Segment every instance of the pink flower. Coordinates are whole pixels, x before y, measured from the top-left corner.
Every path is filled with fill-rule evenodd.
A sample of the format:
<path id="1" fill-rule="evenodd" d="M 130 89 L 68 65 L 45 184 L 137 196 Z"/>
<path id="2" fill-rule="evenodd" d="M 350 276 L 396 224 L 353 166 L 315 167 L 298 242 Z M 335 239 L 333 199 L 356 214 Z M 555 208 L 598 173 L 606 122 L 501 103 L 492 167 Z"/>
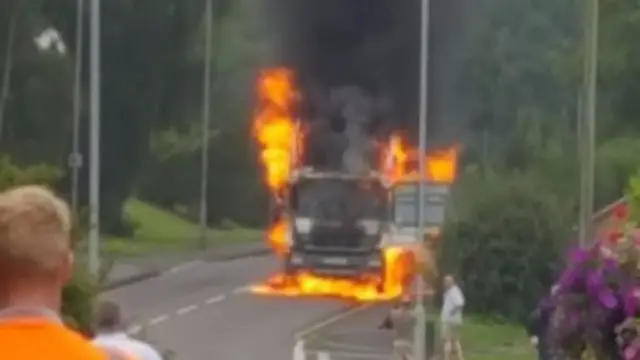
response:
<path id="1" fill-rule="evenodd" d="M 627 218 L 628 216 L 628 208 L 626 204 L 618 204 L 613 210 L 613 214 L 616 219 L 623 220 Z"/>
<path id="2" fill-rule="evenodd" d="M 639 358 L 638 345 L 634 344 L 631 344 L 624 350 L 623 355 L 625 360 L 639 360 Z"/>
<path id="3" fill-rule="evenodd" d="M 607 243 L 613 245 L 615 245 L 620 241 L 618 240 L 624 236 L 623 232 L 619 230 L 615 230 L 610 233 L 607 238 Z"/>

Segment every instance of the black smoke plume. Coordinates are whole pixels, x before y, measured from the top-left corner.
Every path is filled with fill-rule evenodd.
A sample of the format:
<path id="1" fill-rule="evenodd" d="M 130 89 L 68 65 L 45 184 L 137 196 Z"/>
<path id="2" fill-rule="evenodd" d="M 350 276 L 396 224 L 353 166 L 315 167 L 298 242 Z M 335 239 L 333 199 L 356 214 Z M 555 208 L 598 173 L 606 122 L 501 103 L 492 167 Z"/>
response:
<path id="1" fill-rule="evenodd" d="M 277 63 L 291 67 L 296 73 L 303 98 L 301 118 L 311 123 L 312 132 L 307 146 L 308 164 L 358 172 L 370 165 L 373 154 L 373 139 L 386 136 L 390 131 L 403 130 L 417 138 L 420 40 L 420 0 L 263 0 L 267 7 L 265 12 L 270 31 L 277 44 Z M 456 96 L 457 70 L 461 39 L 464 34 L 468 0 L 433 0 L 430 12 L 430 39 L 429 124 L 427 134 L 430 143 L 438 145 L 455 141 L 458 120 L 462 106 Z"/>

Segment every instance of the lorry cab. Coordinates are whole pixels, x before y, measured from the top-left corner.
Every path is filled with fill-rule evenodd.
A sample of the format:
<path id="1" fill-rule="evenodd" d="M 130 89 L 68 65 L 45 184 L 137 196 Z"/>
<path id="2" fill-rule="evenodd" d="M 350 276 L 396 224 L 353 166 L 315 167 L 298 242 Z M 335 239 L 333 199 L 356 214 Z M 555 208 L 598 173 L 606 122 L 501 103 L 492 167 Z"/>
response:
<path id="1" fill-rule="evenodd" d="M 381 177 L 374 173 L 355 175 L 338 172 L 322 171 L 307 168 L 296 172 L 290 181 L 289 194 L 287 201 L 287 216 L 290 225 L 288 231 L 290 246 L 285 258 L 285 273 L 293 274 L 299 271 L 306 271 L 320 275 L 343 277 L 360 277 L 369 273 L 377 275 L 384 274 L 384 262 L 381 247 L 382 234 L 387 230 L 387 191 Z"/>

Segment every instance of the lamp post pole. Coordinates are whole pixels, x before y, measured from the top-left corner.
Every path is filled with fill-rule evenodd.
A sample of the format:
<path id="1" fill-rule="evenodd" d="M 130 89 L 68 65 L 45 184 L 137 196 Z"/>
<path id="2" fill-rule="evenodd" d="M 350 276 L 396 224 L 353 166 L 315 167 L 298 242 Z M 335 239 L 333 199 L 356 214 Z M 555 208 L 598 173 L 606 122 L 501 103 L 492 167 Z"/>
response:
<path id="1" fill-rule="evenodd" d="M 581 117 L 582 126 L 578 127 L 582 132 L 578 138 L 581 143 L 580 160 L 581 176 L 579 234 L 580 246 L 587 246 L 589 241 L 593 234 L 591 220 L 594 210 L 595 153 L 596 122 L 597 82 L 598 52 L 599 0 L 587 0 L 585 11 L 585 30 L 584 81 Z"/>
<path id="2" fill-rule="evenodd" d="M 90 78 L 90 172 L 89 176 L 90 206 L 89 257 L 89 266 L 91 273 L 98 276 L 100 265 L 99 251 L 100 237 L 100 224 L 99 220 L 100 208 L 100 86 L 100 71 L 100 0 L 91 0 L 91 4 L 90 23 L 91 27 L 90 36 L 90 63 L 91 67 Z"/>
<path id="3" fill-rule="evenodd" d="M 80 118 L 82 106 L 81 87 L 83 42 L 84 34 L 83 20 L 84 12 L 84 0 L 77 0 L 76 35 L 76 47 L 74 75 L 73 98 L 73 126 L 72 149 L 72 153 L 69 159 L 69 166 L 72 172 L 71 177 L 71 197 L 72 209 L 74 216 L 78 216 L 79 171 L 82 165 L 82 157 L 80 153 Z"/>
<path id="4" fill-rule="evenodd" d="M 418 223 L 416 240 L 419 242 L 420 246 L 424 246 L 423 239 L 425 232 L 425 205 L 424 203 L 427 178 L 425 178 L 426 170 L 425 158 L 426 154 L 427 130 L 428 75 L 429 26 L 430 0 L 422 0 L 421 5 L 421 25 L 420 48 L 420 74 L 419 103 L 419 164 L 420 182 L 418 192 Z M 421 271 L 416 275 L 415 294 L 416 298 L 415 303 L 416 320 L 414 332 L 414 356 L 415 360 L 426 360 L 426 314 L 423 295 L 425 291 L 424 277 Z"/>
<path id="5" fill-rule="evenodd" d="M 207 0 L 206 4 L 205 23 L 206 28 L 205 41 L 205 57 L 203 85 L 202 122 L 202 142 L 200 192 L 199 226 L 200 230 L 200 244 L 203 249 L 206 248 L 208 240 L 208 228 L 207 224 L 208 212 L 208 176 L 209 154 L 210 128 L 210 101 L 211 73 L 212 41 L 213 11 L 212 0 Z"/>

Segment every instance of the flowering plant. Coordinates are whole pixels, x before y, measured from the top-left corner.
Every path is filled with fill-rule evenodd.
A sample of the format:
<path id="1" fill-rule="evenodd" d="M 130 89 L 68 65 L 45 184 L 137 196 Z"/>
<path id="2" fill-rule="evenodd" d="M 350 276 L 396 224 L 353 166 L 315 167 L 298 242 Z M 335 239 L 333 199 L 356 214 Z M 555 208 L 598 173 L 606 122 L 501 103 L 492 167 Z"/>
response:
<path id="1" fill-rule="evenodd" d="M 587 249 L 576 249 L 570 253 L 567 266 L 560 277 L 557 290 L 552 298 L 554 309 L 550 331 L 553 353 L 556 359 L 582 359 L 587 352 L 597 359 L 611 359 L 640 360 L 640 341 L 636 327 L 630 327 L 634 322 L 640 308 L 640 240 L 635 224 L 629 221 L 626 206 L 620 206 L 614 210 L 614 219 L 619 224 L 593 246 Z"/>

